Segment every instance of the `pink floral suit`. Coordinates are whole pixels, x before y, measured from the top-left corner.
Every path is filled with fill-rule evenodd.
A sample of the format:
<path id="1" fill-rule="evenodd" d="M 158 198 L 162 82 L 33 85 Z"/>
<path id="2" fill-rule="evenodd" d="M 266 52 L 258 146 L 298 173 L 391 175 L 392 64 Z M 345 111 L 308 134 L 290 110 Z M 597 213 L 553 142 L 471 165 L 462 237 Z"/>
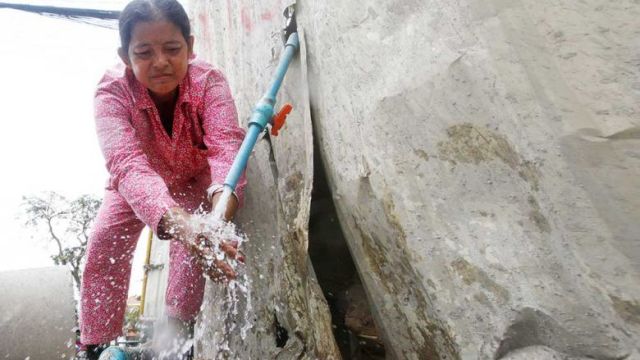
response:
<path id="1" fill-rule="evenodd" d="M 244 131 L 238 126 L 236 109 L 227 83 L 221 72 L 198 60 L 191 60 L 186 77 L 180 85 L 173 121 L 172 136 L 168 135 L 161 122 L 159 114 L 146 88 L 136 80 L 132 72 L 123 66 L 107 72 L 99 84 L 95 98 L 95 116 L 98 138 L 110 175 L 104 199 L 95 221 L 89 241 L 81 291 L 81 340 L 84 345 L 108 342 L 121 334 L 129 282 L 133 252 L 141 232 L 146 223 L 155 232 L 162 216 L 169 208 L 179 206 L 192 213 L 202 205 L 207 210 L 206 190 L 210 184 L 222 184 L 244 137 Z M 199 267 L 184 246 L 172 241 L 170 248 L 169 282 L 166 295 L 167 315 L 190 321 L 197 315 L 202 302 L 205 281 Z M 242 178 L 236 190 L 241 203 L 245 182 Z"/>

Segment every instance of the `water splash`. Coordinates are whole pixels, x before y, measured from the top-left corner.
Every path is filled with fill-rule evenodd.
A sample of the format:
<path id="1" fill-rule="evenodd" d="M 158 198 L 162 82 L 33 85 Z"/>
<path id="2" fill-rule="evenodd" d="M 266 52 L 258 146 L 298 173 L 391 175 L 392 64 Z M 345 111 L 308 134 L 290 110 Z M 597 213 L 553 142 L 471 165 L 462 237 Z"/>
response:
<path id="1" fill-rule="evenodd" d="M 209 270 L 216 271 L 216 263 L 223 262 L 229 265 L 234 271 L 236 275 L 235 279 L 213 284 L 214 291 L 208 295 L 214 295 L 215 299 L 206 306 L 213 310 L 215 319 L 203 319 L 202 323 L 214 324 L 219 328 L 224 323 L 223 330 L 216 335 L 220 357 L 233 356 L 232 343 L 238 343 L 232 338 L 237 337 L 244 341 L 253 325 L 253 307 L 251 301 L 251 282 L 247 274 L 246 265 L 235 259 L 229 258 L 220 246 L 224 242 L 237 242 L 238 255 L 242 254 L 242 250 L 248 239 L 246 235 L 240 232 L 233 223 L 222 220 L 222 215 L 232 191 L 226 187 L 212 215 L 200 214 L 193 216 L 194 226 L 206 241 L 199 243 L 202 256 L 201 262 L 206 274 Z"/>

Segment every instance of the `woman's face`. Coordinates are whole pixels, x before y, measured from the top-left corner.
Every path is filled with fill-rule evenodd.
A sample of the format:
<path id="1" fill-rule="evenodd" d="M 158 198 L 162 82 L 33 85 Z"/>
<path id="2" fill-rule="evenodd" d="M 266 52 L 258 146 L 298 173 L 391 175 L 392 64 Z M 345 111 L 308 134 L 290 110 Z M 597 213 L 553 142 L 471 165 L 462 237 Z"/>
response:
<path id="1" fill-rule="evenodd" d="M 171 22 L 163 20 L 148 22 L 141 22 L 135 25 L 133 29 L 130 43 L 126 53 L 121 48 L 119 52 L 120 56 L 125 63 L 133 72 L 135 76 L 145 87 L 149 89 L 155 101 L 167 101 L 173 99 L 178 86 L 186 75 L 188 66 L 188 61 L 193 49 L 193 37 L 191 36 L 187 42 L 179 28 Z"/>

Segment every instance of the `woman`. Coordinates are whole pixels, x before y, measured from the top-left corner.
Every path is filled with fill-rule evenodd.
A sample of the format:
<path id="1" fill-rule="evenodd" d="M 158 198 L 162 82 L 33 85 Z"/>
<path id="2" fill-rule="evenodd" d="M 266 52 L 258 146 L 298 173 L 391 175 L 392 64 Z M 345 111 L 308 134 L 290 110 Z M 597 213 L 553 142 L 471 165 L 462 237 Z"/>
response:
<path id="1" fill-rule="evenodd" d="M 114 339 L 121 334 L 133 252 L 145 223 L 162 238 L 171 240 L 169 278 L 166 300 L 166 314 L 185 328 L 192 323 L 202 303 L 204 284 L 201 268 L 191 249 L 197 233 L 190 224 L 191 214 L 199 208 L 210 210 L 218 201 L 222 183 L 244 136 L 244 132 L 238 126 L 236 109 L 226 81 L 221 73 L 207 64 L 193 59 L 193 42 L 187 14 L 176 0 L 135 0 L 128 4 L 120 15 L 119 24 L 121 46 L 118 52 L 123 65 L 106 73 L 98 86 L 95 101 L 95 115 L 98 138 L 110 176 L 103 203 L 96 218 L 89 242 L 81 292 L 81 341 L 87 358 L 97 357 L 96 348 Z M 245 182 L 243 178 L 227 206 L 225 218 L 232 219 L 240 201 Z M 222 278 L 234 278 L 233 269 L 225 262 L 217 262 Z M 236 244 L 223 243 L 221 247 L 229 258 L 236 258 Z"/>

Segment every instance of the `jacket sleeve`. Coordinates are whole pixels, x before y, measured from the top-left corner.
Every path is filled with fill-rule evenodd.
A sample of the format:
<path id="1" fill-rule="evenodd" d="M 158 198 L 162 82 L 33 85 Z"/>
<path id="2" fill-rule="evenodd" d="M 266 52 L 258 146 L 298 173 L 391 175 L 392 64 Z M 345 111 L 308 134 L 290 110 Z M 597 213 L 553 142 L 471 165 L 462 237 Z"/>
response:
<path id="1" fill-rule="evenodd" d="M 230 89 L 226 80 L 220 71 L 213 70 L 207 75 L 202 108 L 202 126 L 204 133 L 204 142 L 207 148 L 207 159 L 210 167 L 212 184 L 223 184 L 225 178 L 228 173 L 245 136 L 245 131 L 238 125 L 238 117 L 234 101 L 231 95 Z M 244 171 L 236 187 L 235 192 L 240 204 L 243 204 L 244 190 L 246 183 L 246 179 Z"/>
<path id="2" fill-rule="evenodd" d="M 110 174 L 109 188 L 116 190 L 123 196 L 139 219 L 152 228 L 156 233 L 159 221 L 167 210 L 178 205 L 172 198 L 164 181 L 150 166 L 146 155 L 131 123 L 131 112 L 123 102 L 124 92 L 115 83 L 110 86 L 99 86 L 95 99 L 95 116 L 96 126 L 99 143 L 105 159 L 107 169 Z"/>

